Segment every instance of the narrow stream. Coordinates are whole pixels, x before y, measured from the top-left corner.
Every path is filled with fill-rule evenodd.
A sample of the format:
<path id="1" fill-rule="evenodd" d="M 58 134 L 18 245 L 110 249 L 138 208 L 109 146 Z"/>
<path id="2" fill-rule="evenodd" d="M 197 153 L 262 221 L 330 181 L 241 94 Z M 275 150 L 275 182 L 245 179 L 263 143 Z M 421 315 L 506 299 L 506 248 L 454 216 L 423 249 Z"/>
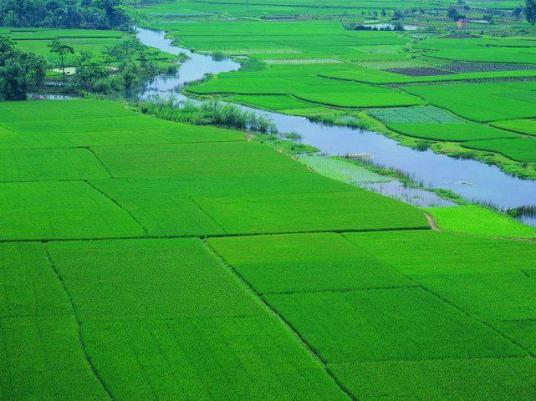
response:
<path id="1" fill-rule="evenodd" d="M 417 151 L 400 145 L 395 141 L 375 132 L 346 127 L 330 126 L 312 122 L 305 118 L 247 108 L 264 115 L 274 122 L 279 132 L 297 132 L 301 137 L 300 142 L 314 146 L 328 155 L 366 154 L 374 164 L 402 171 L 426 187 L 448 189 L 471 201 L 486 203 L 504 209 L 526 206 L 536 205 L 536 181 L 525 180 L 508 175 L 495 166 L 491 166 L 474 160 L 457 159 L 427 151 Z M 147 84 L 139 97 L 146 98 L 155 95 L 166 97 L 172 95 L 180 100 L 188 98 L 178 92 L 185 84 L 201 79 L 206 75 L 238 70 L 241 65 L 229 59 L 218 61 L 209 56 L 195 53 L 173 45 L 171 40 L 165 38 L 165 33 L 138 28 L 137 36 L 141 43 L 175 55 L 184 53 L 190 58 L 183 63 L 175 74 L 167 74 L 159 76 Z M 536 223 L 533 219 L 527 217 L 527 223 Z"/>

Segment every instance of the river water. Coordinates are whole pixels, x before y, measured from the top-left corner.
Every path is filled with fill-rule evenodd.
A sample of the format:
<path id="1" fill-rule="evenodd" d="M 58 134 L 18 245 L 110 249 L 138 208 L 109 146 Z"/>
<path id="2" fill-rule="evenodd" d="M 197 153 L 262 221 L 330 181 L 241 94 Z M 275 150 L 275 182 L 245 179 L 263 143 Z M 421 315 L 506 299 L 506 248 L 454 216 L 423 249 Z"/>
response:
<path id="1" fill-rule="evenodd" d="M 489 165 L 473 160 L 457 159 L 427 151 L 417 151 L 400 145 L 395 141 L 375 132 L 347 127 L 331 126 L 309 121 L 307 118 L 264 111 L 243 107 L 264 115 L 273 121 L 279 132 L 295 132 L 300 135 L 302 143 L 314 146 L 327 155 L 365 154 L 374 164 L 402 171 L 416 181 L 430 188 L 438 188 L 451 190 L 469 201 L 491 204 L 502 209 L 507 209 L 525 206 L 536 206 L 536 181 L 519 179 L 504 173 L 498 167 Z M 170 39 L 166 39 L 164 32 L 138 29 L 137 36 L 141 43 L 175 55 L 184 53 L 189 57 L 174 74 L 164 74 L 147 83 L 140 96 L 146 98 L 156 95 L 164 97 L 173 96 L 180 100 L 186 99 L 185 95 L 178 93 L 185 84 L 201 79 L 206 75 L 238 70 L 241 65 L 229 59 L 215 60 L 210 56 L 195 53 L 189 50 L 175 46 Z M 536 224 L 535 219 L 526 216 L 526 222 Z"/>

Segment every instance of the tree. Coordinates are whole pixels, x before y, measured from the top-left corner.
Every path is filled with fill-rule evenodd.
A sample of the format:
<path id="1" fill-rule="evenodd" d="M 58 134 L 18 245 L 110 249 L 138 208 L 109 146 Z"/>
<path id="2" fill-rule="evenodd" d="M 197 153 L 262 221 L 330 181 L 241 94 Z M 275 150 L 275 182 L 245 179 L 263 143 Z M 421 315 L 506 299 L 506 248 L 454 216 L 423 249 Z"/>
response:
<path id="1" fill-rule="evenodd" d="M 41 57 L 33 54 L 20 52 L 15 47 L 14 43 L 9 37 L 0 35 L 0 99 L 9 100 L 25 100 L 28 87 L 40 85 L 43 81 L 46 70 L 46 61 Z"/>
<path id="2" fill-rule="evenodd" d="M 447 14 L 448 18 L 453 21 L 457 21 L 465 18 L 465 16 L 460 14 L 455 6 L 450 6 L 448 9 Z"/>
<path id="3" fill-rule="evenodd" d="M 401 11 L 397 9 L 393 11 L 392 20 L 395 21 L 401 20 L 403 17 L 403 15 Z"/>
<path id="4" fill-rule="evenodd" d="M 65 66 L 65 56 L 68 54 L 74 54 L 74 50 L 71 46 L 66 44 L 62 42 L 58 39 L 54 39 L 48 46 L 51 52 L 55 53 L 59 56 L 60 60 L 60 66 L 62 70 L 63 79 L 64 84 L 66 79 Z"/>
<path id="5" fill-rule="evenodd" d="M 526 0 L 526 3 L 525 14 L 528 22 L 533 25 L 536 23 L 536 0 Z"/>
<path id="6" fill-rule="evenodd" d="M 102 58 L 93 56 L 89 53 L 83 51 L 77 59 L 76 64 L 76 71 L 75 80 L 77 85 L 84 90 L 92 91 L 96 83 L 107 76 L 106 63 Z"/>

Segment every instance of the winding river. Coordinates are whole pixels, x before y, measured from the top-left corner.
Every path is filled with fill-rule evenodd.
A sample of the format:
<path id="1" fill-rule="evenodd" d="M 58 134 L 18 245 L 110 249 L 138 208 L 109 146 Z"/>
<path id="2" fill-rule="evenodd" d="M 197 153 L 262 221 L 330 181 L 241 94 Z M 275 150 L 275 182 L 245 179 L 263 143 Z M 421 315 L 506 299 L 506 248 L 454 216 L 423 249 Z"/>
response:
<path id="1" fill-rule="evenodd" d="M 310 121 L 304 117 L 292 116 L 243 107 L 264 115 L 274 122 L 279 132 L 297 132 L 301 137 L 300 142 L 317 147 L 326 155 L 367 154 L 373 163 L 402 171 L 426 187 L 448 189 L 471 201 L 486 203 L 504 209 L 526 206 L 536 206 L 536 181 L 525 180 L 508 175 L 495 166 L 491 166 L 474 160 L 457 159 L 427 151 L 417 151 L 400 145 L 395 141 L 380 134 L 371 131 L 337 126 L 328 126 Z M 195 53 L 189 50 L 173 45 L 171 40 L 166 38 L 164 32 L 142 29 L 138 29 L 137 36 L 141 43 L 175 55 L 184 53 L 189 57 L 174 74 L 164 74 L 147 83 L 140 96 L 145 99 L 156 94 L 163 97 L 172 95 L 179 99 L 186 99 L 185 95 L 178 92 L 184 85 L 203 78 L 205 75 L 238 70 L 241 65 L 229 59 L 215 60 L 209 56 Z M 527 223 L 536 224 L 536 219 L 528 216 L 524 219 Z"/>

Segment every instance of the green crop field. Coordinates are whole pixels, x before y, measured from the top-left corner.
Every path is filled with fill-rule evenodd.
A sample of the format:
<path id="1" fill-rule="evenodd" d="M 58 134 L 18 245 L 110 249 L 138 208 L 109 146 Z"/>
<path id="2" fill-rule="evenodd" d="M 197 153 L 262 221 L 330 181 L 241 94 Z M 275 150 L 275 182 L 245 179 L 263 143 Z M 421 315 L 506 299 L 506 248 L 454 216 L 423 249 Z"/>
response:
<path id="1" fill-rule="evenodd" d="M 424 85 L 404 87 L 408 92 L 419 96 L 435 106 L 441 107 L 453 112 L 458 115 L 467 119 L 481 122 L 532 117 L 536 115 L 534 105 L 536 101 L 535 82 L 515 82 L 513 83 L 471 83 Z M 478 103 L 479 107 L 475 108 L 474 103 Z"/>
<path id="2" fill-rule="evenodd" d="M 536 310 L 529 267 L 536 259 L 534 244 L 432 232 L 419 209 L 313 173 L 305 165 L 259 143 L 247 142 L 240 132 L 161 121 L 127 110 L 118 102 L 95 100 L 0 103 L 4 162 L 1 173 L 0 281 L 5 289 L 0 301 L 0 328 L 5 344 L 0 353 L 4 381 L 0 381 L 1 399 L 96 400 L 194 399 L 199 400 L 348 400 L 352 397 L 373 399 L 384 388 L 396 395 L 403 390 L 389 379 L 399 374 L 421 380 L 406 398 L 438 393 L 428 380 L 441 382 L 441 394 L 458 394 L 456 367 L 462 362 L 472 383 L 480 366 L 495 380 L 473 385 L 471 395 L 501 400 L 496 383 L 509 380 L 510 392 L 521 400 L 528 399 L 532 362 L 529 350 L 536 348 L 529 324 Z M 326 164 L 310 156 L 302 161 L 331 177 L 350 176 L 366 183 L 384 179 L 337 158 Z M 480 235 L 518 235 L 513 223 L 504 228 L 498 222 L 490 227 L 479 225 Z M 455 216 L 437 220 L 446 230 L 457 231 Z M 359 368 L 373 379 L 383 369 L 383 377 L 371 382 L 353 374 Z M 502 293 L 508 293 L 508 302 L 490 309 Z M 517 373 L 513 379 L 504 379 L 506 368 Z"/>
<path id="3" fill-rule="evenodd" d="M 536 120 L 528 119 L 523 119 L 519 120 L 515 120 L 499 121 L 492 123 L 493 126 L 513 131 L 522 134 L 536 136 Z"/>
<path id="4" fill-rule="evenodd" d="M 410 136 L 427 139 L 446 141 L 467 141 L 488 139 L 515 138 L 519 136 L 514 133 L 490 127 L 485 125 L 469 123 L 400 123 L 398 124 L 387 124 L 388 127 L 397 132 Z"/>
<path id="5" fill-rule="evenodd" d="M 440 229 L 444 231 L 498 237 L 531 238 L 536 237 L 536 230 L 532 228 L 519 223 L 517 220 L 485 208 L 472 205 L 466 205 L 454 207 L 440 207 L 428 209 Z"/>
<path id="6" fill-rule="evenodd" d="M 279 313 L 298 331 L 327 364 L 328 369 L 359 399 L 374 400 L 386 393 L 393 399 L 415 400 L 428 397 L 441 400 L 506 399 L 514 394 L 517 399 L 530 400 L 534 381 L 531 372 L 535 366 L 529 348 L 533 342 L 524 323 L 517 323 L 518 328 L 507 328 L 512 318 L 529 324 L 535 312 L 534 281 L 522 273 L 524 268 L 536 260 L 533 244 L 424 231 L 394 232 L 387 233 L 323 234 L 307 234 L 210 239 L 209 244 Z M 502 259 L 506 247 L 517 254 L 506 263 Z M 496 304 L 504 293 L 508 293 L 509 300 L 501 305 Z M 401 384 L 397 379 L 401 376 L 411 381 L 411 385 Z M 507 392 L 501 386 L 509 382 Z M 483 371 L 486 376 L 485 382 L 480 377 Z"/>
<path id="7" fill-rule="evenodd" d="M 391 152 L 391 139 L 423 151 L 421 163 L 436 155 L 472 157 L 524 177 L 536 178 L 536 42 L 534 30 L 516 10 L 521 4 L 512 0 L 419 1 L 371 0 L 170 0 L 124 5 L 139 26 L 163 31 L 175 44 L 221 61 L 225 56 L 243 64 L 237 71 L 212 74 L 180 89 L 196 99 L 219 100 L 280 113 L 286 131 L 264 133 L 174 122 L 159 117 L 182 119 L 181 111 L 158 105 L 123 100 L 85 95 L 72 100 L 0 101 L 0 401 L 535 401 L 536 389 L 536 229 L 489 208 L 472 204 L 438 188 L 433 194 L 417 182 L 420 176 L 376 165 L 376 152 Z M 105 49 L 134 36 L 134 31 L 0 27 L 21 50 L 45 56 L 53 69 L 59 62 L 47 46 L 56 37 L 75 48 L 67 64 L 86 51 L 105 59 Z M 291 115 L 306 117 L 318 122 L 317 143 L 342 140 L 347 132 L 364 143 L 344 153 L 316 153 Z M 402 201 L 422 192 L 452 206 L 418 208 Z M 179 60 L 154 48 L 133 62 Z M 405 31 L 369 30 L 361 25 L 394 23 L 398 19 Z M 383 185 L 409 195 L 390 198 L 365 189 Z M 490 189 L 484 179 L 476 184 L 455 181 L 478 195 Z M 458 26 L 446 16 L 451 5 L 468 18 Z M 326 124 L 347 126 L 334 132 L 337 138 L 320 137 Z M 510 210 L 531 221 L 534 204 Z M 224 107 L 223 115 L 198 121 L 232 120 L 233 112 Z M 412 163 L 404 149 L 391 160 Z M 0 60 L 0 91 L 7 71 Z M 392 138 L 376 137 L 369 130 Z"/>
<path id="8" fill-rule="evenodd" d="M 523 162 L 536 162 L 536 139 L 532 138 L 518 138 L 514 139 L 496 139 L 472 141 L 462 145 L 465 147 L 494 152 L 502 154 L 511 159 Z"/>

